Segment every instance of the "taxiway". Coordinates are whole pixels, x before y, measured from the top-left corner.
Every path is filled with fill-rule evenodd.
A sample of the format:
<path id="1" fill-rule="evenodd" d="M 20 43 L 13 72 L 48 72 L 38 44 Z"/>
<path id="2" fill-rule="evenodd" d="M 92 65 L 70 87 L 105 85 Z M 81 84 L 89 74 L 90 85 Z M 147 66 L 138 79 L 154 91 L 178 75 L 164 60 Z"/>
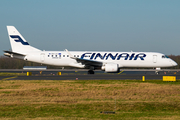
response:
<path id="1" fill-rule="evenodd" d="M 158 80 L 163 79 L 161 78 L 165 75 L 142 75 L 144 74 L 140 75 L 120 75 L 116 74 L 118 75 L 112 74 L 97 74 L 93 75 L 64 75 L 56 76 L 58 75 L 46 76 L 0 76 L 0 80 L 130 80 L 128 79 L 135 80 L 142 80 L 142 76 L 145 76 L 145 79 L 151 80 L 155 79 L 153 80 Z M 176 78 L 176 79 L 180 79 L 180 75 L 172 75 L 177 77 Z"/>

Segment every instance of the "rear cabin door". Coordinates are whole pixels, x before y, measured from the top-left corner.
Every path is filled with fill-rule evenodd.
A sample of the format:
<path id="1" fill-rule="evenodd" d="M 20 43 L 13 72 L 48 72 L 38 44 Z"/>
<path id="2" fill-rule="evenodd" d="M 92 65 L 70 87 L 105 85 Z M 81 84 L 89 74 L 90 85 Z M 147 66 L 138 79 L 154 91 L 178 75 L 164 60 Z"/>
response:
<path id="1" fill-rule="evenodd" d="M 44 62 L 45 58 L 45 53 L 41 53 L 40 58 L 41 62 Z"/>

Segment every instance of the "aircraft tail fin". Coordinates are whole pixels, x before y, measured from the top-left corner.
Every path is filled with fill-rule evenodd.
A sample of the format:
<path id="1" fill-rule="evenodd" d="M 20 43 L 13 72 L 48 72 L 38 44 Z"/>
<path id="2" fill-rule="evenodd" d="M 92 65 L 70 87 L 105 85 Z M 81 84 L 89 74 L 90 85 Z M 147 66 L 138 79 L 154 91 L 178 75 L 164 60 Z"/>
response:
<path id="1" fill-rule="evenodd" d="M 42 51 L 40 50 L 29 45 L 29 44 L 24 38 L 18 31 L 14 26 L 7 26 L 8 34 L 10 40 L 12 51 L 13 52 L 19 53 L 23 53 L 37 51 Z"/>

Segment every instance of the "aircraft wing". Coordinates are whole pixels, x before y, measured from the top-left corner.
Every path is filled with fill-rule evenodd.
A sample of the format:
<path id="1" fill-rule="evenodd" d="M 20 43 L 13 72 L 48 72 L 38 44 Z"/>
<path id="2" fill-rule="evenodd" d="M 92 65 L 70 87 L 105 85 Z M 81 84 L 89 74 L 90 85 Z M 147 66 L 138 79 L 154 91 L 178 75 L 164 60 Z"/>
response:
<path id="1" fill-rule="evenodd" d="M 84 59 L 78 58 L 73 58 L 76 59 L 77 62 L 79 63 L 79 62 L 87 66 L 102 66 L 104 64 L 102 62 L 91 60 Z"/>
<path id="2" fill-rule="evenodd" d="M 64 50 L 69 54 L 70 58 L 74 59 L 79 63 L 81 63 L 85 65 L 86 66 L 90 66 L 101 67 L 103 64 L 103 62 L 91 60 L 85 59 L 74 57 L 72 56 L 70 52 L 66 49 Z"/>

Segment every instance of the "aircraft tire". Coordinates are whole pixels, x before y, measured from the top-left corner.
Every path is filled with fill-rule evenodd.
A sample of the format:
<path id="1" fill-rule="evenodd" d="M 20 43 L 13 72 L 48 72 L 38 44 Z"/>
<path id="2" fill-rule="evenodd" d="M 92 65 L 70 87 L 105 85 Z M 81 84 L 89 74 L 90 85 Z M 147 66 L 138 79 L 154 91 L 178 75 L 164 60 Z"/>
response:
<path id="1" fill-rule="evenodd" d="M 94 74 L 94 71 L 93 70 L 89 70 L 88 73 L 89 74 Z"/>

